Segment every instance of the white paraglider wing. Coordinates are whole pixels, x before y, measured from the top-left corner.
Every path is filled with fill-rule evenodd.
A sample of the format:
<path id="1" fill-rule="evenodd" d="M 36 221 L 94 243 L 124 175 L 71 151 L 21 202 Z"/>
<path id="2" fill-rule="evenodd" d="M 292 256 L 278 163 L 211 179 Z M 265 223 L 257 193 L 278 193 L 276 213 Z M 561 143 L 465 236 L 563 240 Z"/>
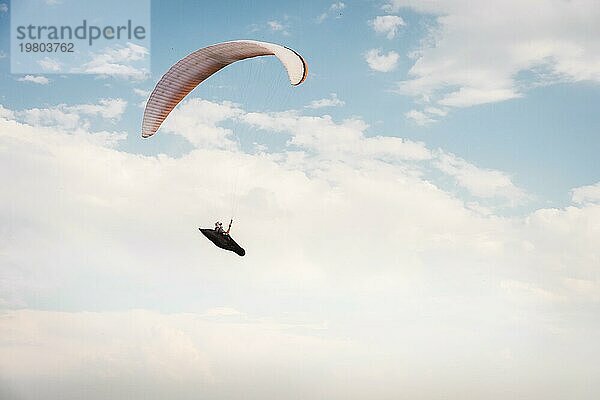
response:
<path id="1" fill-rule="evenodd" d="M 297 52 L 285 47 L 270 43 L 246 40 L 240 40 L 221 43 L 200 49 L 180 60 L 165 73 L 152 92 L 145 107 L 142 125 L 142 137 L 146 138 L 152 136 L 159 128 L 168 115 L 181 100 L 198 85 L 213 74 L 228 65 L 240 60 L 261 56 L 276 56 L 286 69 L 292 85 L 298 85 L 306 79 L 308 69 L 305 61 Z"/>

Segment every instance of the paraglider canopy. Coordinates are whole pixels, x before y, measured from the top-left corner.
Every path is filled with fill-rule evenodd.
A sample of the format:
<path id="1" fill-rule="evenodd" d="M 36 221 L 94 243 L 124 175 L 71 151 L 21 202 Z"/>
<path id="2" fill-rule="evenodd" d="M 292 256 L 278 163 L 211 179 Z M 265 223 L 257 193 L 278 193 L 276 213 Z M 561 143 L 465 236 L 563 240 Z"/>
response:
<path id="1" fill-rule="evenodd" d="M 145 107 L 142 125 L 142 137 L 146 138 L 152 136 L 159 128 L 168 115 L 179 102 L 198 85 L 213 74 L 230 64 L 245 59 L 262 56 L 274 56 L 279 59 L 287 71 L 290 83 L 295 86 L 300 84 L 307 78 L 308 70 L 305 60 L 295 51 L 286 47 L 271 43 L 248 40 L 237 40 L 212 45 L 198 50 L 181 59 L 164 74 L 152 92 Z"/>

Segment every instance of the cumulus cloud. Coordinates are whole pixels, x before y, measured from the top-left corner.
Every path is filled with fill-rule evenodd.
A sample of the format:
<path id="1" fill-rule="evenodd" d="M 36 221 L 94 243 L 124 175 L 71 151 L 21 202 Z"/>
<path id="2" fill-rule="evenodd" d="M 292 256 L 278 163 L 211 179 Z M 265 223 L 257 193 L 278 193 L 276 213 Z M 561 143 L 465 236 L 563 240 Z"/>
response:
<path id="1" fill-rule="evenodd" d="M 18 117 L 28 124 L 39 126 L 58 126 L 66 130 L 76 130 L 82 125 L 78 114 L 64 110 L 62 106 L 47 108 L 33 108 L 17 112 Z"/>
<path id="2" fill-rule="evenodd" d="M 267 22 L 267 26 L 270 31 L 273 32 L 277 32 L 282 34 L 286 36 L 290 35 L 289 30 L 288 24 L 279 20 L 272 20 Z M 284 20 L 288 20 L 288 19 L 287 15 L 284 19 Z"/>
<path id="3" fill-rule="evenodd" d="M 342 2 L 335 2 L 330 5 L 330 6 L 327 11 L 324 12 L 317 17 L 317 23 L 321 23 L 327 19 L 328 18 L 332 16 L 335 18 L 341 18 L 342 16 L 342 11 L 346 8 L 346 4 Z"/>
<path id="4" fill-rule="evenodd" d="M 430 152 L 423 143 L 392 137 L 366 137 L 365 132 L 368 126 L 363 120 L 355 118 L 347 119 L 337 124 L 329 115 L 314 117 L 300 115 L 294 112 L 268 113 L 256 113 L 250 112 L 240 116 L 241 121 L 254 127 L 267 131 L 287 133 L 291 135 L 288 144 L 311 152 L 321 158 L 343 160 L 355 163 L 365 157 L 398 161 L 403 160 L 422 160 L 431 158 Z"/>
<path id="5" fill-rule="evenodd" d="M 597 183 L 593 185 L 584 186 L 573 189 L 572 194 L 572 198 L 573 202 L 580 204 L 589 203 L 600 203 L 600 183 Z"/>
<path id="6" fill-rule="evenodd" d="M 170 117 L 180 120 L 167 131 L 193 140 L 208 141 L 213 137 L 234 141 L 233 132 L 208 132 L 209 139 L 194 139 L 187 126 L 229 129 L 244 135 L 250 127 L 285 138 L 289 143 L 280 149 L 251 156 L 238 147 L 188 148 L 173 155 L 127 152 L 95 139 L 93 134 L 77 135 L 59 125 L 47 126 L 0 107 L 0 180 L 8 182 L 0 196 L 0 394 L 10 400 L 35 398 L 43 388 L 45 398 L 280 398 L 295 392 L 300 398 L 439 397 L 439 393 L 459 399 L 466 387 L 486 400 L 505 398 L 508 391 L 532 398 L 585 397 L 600 390 L 597 370 L 600 349 L 594 339 L 600 331 L 595 321 L 598 304 L 597 260 L 600 258 L 600 206 L 590 202 L 536 210 L 519 217 L 484 213 L 460 194 L 445 190 L 427 170 L 435 168 L 478 196 L 514 196 L 509 175 L 485 169 L 482 176 L 458 156 L 430 149 L 424 144 L 392 136 L 378 136 L 358 117 L 337 121 L 332 116 L 307 116 L 298 112 L 250 113 L 231 103 L 185 102 Z M 237 210 L 233 236 L 249 250 L 245 259 L 216 250 L 197 233 L 197 226 L 231 215 L 232 202 Z M 102 113 L 87 107 L 65 106 L 102 118 Z M 69 312 L 32 310 L 39 305 Z"/>
<path id="7" fill-rule="evenodd" d="M 271 30 L 276 31 L 282 31 L 284 28 L 282 24 L 279 21 L 273 20 L 274 21 L 270 21 L 267 23 Z"/>
<path id="8" fill-rule="evenodd" d="M 411 120 L 415 123 L 420 126 L 424 126 L 432 123 L 436 121 L 435 120 L 425 113 L 421 111 L 415 110 L 414 109 L 405 113 L 405 117 Z"/>
<path id="9" fill-rule="evenodd" d="M 503 198 L 515 204 L 523 202 L 527 197 L 526 193 L 521 189 L 514 185 L 511 179 L 506 173 L 497 170 L 481 169 L 454 155 L 441 152 L 437 156 L 435 164 L 441 171 L 455 178 L 458 185 L 462 186 L 474 195 L 482 198 L 499 197 Z"/>
<path id="10" fill-rule="evenodd" d="M 391 137 L 367 137 L 365 133 L 369 126 L 361 119 L 347 119 L 337 124 L 329 115 L 315 117 L 302 115 L 296 112 L 263 113 L 247 112 L 230 103 L 215 103 L 199 99 L 194 99 L 187 102 L 173 114 L 171 122 L 167 122 L 165 130 L 183 136 L 196 146 L 206 146 L 232 149 L 236 147 L 233 137 L 233 130 L 220 126 L 227 121 L 232 120 L 266 131 L 290 134 L 288 145 L 294 146 L 323 158 L 339 160 L 354 163 L 365 157 L 388 161 L 415 161 L 432 160 L 432 166 L 455 179 L 456 184 L 466 189 L 473 196 L 485 199 L 492 198 L 504 199 L 512 205 L 523 203 L 528 197 L 524 190 L 517 187 L 508 175 L 498 170 L 482 169 L 452 154 L 439 150 L 433 153 L 422 143 Z M 433 122 L 424 114 L 420 116 L 414 116 L 415 122 L 423 124 Z M 443 109 L 428 110 L 433 114 L 444 114 Z"/>
<path id="11" fill-rule="evenodd" d="M 174 111 L 165 122 L 163 128 L 165 132 L 184 137 L 195 147 L 216 148 L 234 150 L 238 145 L 234 136 L 234 130 L 224 126 L 232 122 L 273 133 L 282 133 L 289 136 L 288 145 L 316 154 L 320 157 L 338 157 L 351 159 L 368 155 L 384 159 L 409 160 L 420 160 L 432 158 L 430 152 L 423 143 L 392 137 L 366 137 L 365 132 L 368 126 L 362 119 L 352 118 L 337 122 L 329 115 L 319 116 L 306 116 L 293 111 L 267 113 L 249 112 L 230 102 L 217 103 L 202 99 L 193 99 L 185 102 Z"/>
<path id="12" fill-rule="evenodd" d="M 427 107 L 423 110 L 430 115 L 443 116 L 447 115 L 448 111 L 446 108 Z"/>
<path id="13" fill-rule="evenodd" d="M 448 112 L 448 108 L 441 108 L 429 106 L 422 110 L 418 110 L 414 109 L 409 111 L 404 114 L 407 119 L 411 120 L 416 124 L 420 126 L 424 126 L 428 125 L 437 121 L 439 117 L 445 116 Z"/>
<path id="14" fill-rule="evenodd" d="M 460 88 L 458 91 L 450 93 L 446 95 L 437 102 L 442 106 L 459 107 L 468 107 L 476 105 L 501 101 L 517 98 L 522 96 L 520 94 L 511 89 L 479 88 Z"/>
<path id="15" fill-rule="evenodd" d="M 43 85 L 47 85 L 51 81 L 49 79 L 43 76 L 26 75 L 26 76 L 17 79 L 18 81 L 25 82 L 29 82 Z"/>
<path id="16" fill-rule="evenodd" d="M 313 100 L 309 105 L 305 106 L 307 108 L 316 109 L 328 107 L 333 107 L 344 106 L 345 104 L 344 100 L 339 99 L 336 93 L 331 93 L 329 98 L 325 98 L 317 100 Z"/>
<path id="17" fill-rule="evenodd" d="M 94 116 L 96 115 L 106 119 L 115 120 L 119 120 L 124 112 L 127 105 L 126 101 L 122 99 L 100 99 L 98 104 L 86 104 L 64 107 L 65 110 L 79 114 Z"/>
<path id="18" fill-rule="evenodd" d="M 182 399 L 205 397 L 218 399 L 227 397 L 227 393 L 236 397 L 251 393 L 266 398 L 285 395 L 291 387 L 285 383 L 273 382 L 272 373 L 275 369 L 287 376 L 307 374 L 297 367 L 299 362 L 309 369 L 325 370 L 319 363 L 331 364 L 328 358 L 341 355 L 352 348 L 349 340 L 325 338 L 302 324 L 284 324 L 266 320 L 236 318 L 240 314 L 190 313 L 166 314 L 142 310 L 122 312 L 60 312 L 21 310 L 3 314 L 0 318 L 0 341 L 2 345 L 0 367 L 3 371 L 4 387 L 16 390 L 22 399 L 35 398 L 37 387 L 32 381 L 41 382 L 46 376 L 54 379 L 44 383 L 46 398 L 52 399 L 85 391 L 87 399 L 100 399 L 123 395 L 156 399 L 173 396 Z M 85 382 L 91 382 L 94 389 L 85 390 Z M 298 384 L 307 378 L 297 377 Z M 304 393 L 308 388 L 300 388 Z"/>
<path id="19" fill-rule="evenodd" d="M 146 90 L 137 88 L 134 88 L 133 91 L 136 95 L 143 97 L 147 97 L 149 96 L 151 92 L 150 90 Z"/>
<path id="20" fill-rule="evenodd" d="M 386 53 L 382 53 L 382 49 L 370 49 L 363 55 L 370 68 L 375 71 L 382 72 L 388 72 L 393 70 L 396 68 L 399 58 L 399 54 L 394 51 L 390 51 Z"/>
<path id="21" fill-rule="evenodd" d="M 13 111 L 6 108 L 1 105 L 0 106 L 0 118 L 9 119 L 14 119 L 14 117 L 15 113 Z"/>
<path id="22" fill-rule="evenodd" d="M 100 99 L 97 104 L 81 104 L 68 106 L 63 104 L 54 107 L 44 108 L 32 108 L 13 112 L 4 108 L 5 112 L 5 118 L 14 118 L 21 122 L 34 126 L 59 128 L 65 131 L 83 133 L 90 129 L 91 125 L 90 117 L 99 117 L 113 123 L 120 119 L 127 105 L 126 101 L 122 99 Z M 117 140 L 123 137 L 120 133 L 117 135 L 108 135 Z M 106 134 L 101 132 L 101 136 Z"/>
<path id="23" fill-rule="evenodd" d="M 81 67 L 74 68 L 72 72 L 80 73 L 97 74 L 103 76 L 115 76 L 127 79 L 138 80 L 143 80 L 147 78 L 149 74 L 148 69 L 144 66 L 150 51 L 144 47 L 132 43 L 128 43 L 124 46 L 119 45 L 105 48 L 104 51 L 90 54 L 90 61 L 84 62 Z"/>
<path id="24" fill-rule="evenodd" d="M 435 16 L 435 22 L 414 55 L 414 64 L 409 71 L 409 78 L 398 85 L 399 92 L 420 98 L 425 95 L 431 98 L 432 103 L 452 107 L 468 107 L 476 105 L 513 99 L 524 95 L 529 87 L 560 82 L 577 82 L 581 81 L 600 82 L 600 46 L 594 38 L 600 35 L 600 25 L 596 23 L 600 17 L 600 8 L 595 1 L 562 2 L 539 0 L 524 3 L 514 0 L 502 2 L 491 14 L 487 5 L 483 2 L 470 3 L 461 0 L 417 2 L 409 0 L 391 0 L 384 9 L 389 12 L 396 12 L 401 9 L 409 9 L 418 13 Z M 519 77 L 521 72 L 533 72 L 525 81 Z M 544 70 L 544 74 L 537 74 L 538 70 Z"/>
<path id="25" fill-rule="evenodd" d="M 399 27 L 406 25 L 404 21 L 400 16 L 392 15 L 387 15 L 385 16 L 377 16 L 374 20 L 370 21 L 371 26 L 373 27 L 374 31 L 378 33 L 385 34 L 388 39 L 393 39 L 396 35 Z"/>
<path id="26" fill-rule="evenodd" d="M 193 99 L 184 103 L 175 110 L 165 122 L 163 128 L 167 132 L 183 136 L 191 143 L 197 147 L 226 148 L 230 149 L 235 148 L 237 144 L 234 139 L 232 129 L 221 127 L 220 123 L 232 119 L 238 115 L 243 111 L 238 106 L 230 102 L 216 103 L 201 99 Z"/>
<path id="27" fill-rule="evenodd" d="M 46 71 L 51 72 L 59 72 L 61 69 L 61 63 L 56 60 L 49 57 L 45 57 L 42 59 L 37 61 L 40 66 Z"/>

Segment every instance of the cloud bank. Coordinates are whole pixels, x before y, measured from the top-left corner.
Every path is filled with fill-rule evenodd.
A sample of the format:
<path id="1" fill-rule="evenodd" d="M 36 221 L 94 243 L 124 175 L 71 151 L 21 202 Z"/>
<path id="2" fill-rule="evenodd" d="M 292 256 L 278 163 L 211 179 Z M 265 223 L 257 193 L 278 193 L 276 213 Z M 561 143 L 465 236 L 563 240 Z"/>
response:
<path id="1" fill-rule="evenodd" d="M 573 203 L 563 208 L 541 208 L 520 216 L 502 216 L 498 204 L 522 201 L 525 194 L 505 172 L 476 166 L 456 155 L 399 137 L 378 135 L 359 117 L 339 121 L 327 115 L 311 116 L 297 112 L 251 113 L 232 103 L 191 99 L 176 109 L 160 134 L 188 141 L 191 149 L 179 155 L 129 153 L 118 148 L 125 136 L 96 129 L 96 119 L 109 124 L 123 114 L 123 104 L 117 98 L 83 105 L 60 105 L 47 109 L 13 110 L 0 107 L 0 177 L 7 184 L 0 199 L 0 307 L 0 394 L 6 399 L 67 398 L 164 398 L 167 394 L 181 398 L 325 398 L 342 399 L 417 397 L 428 399 L 462 396 L 466 387 L 479 398 L 589 398 L 598 391 L 597 314 L 600 284 L 596 276 L 600 245 L 600 210 L 591 188 L 573 188 Z M 231 216 L 235 214 L 234 235 L 249 251 L 244 259 L 220 252 L 198 234 L 197 227 Z M 241 127 L 282 139 L 281 147 L 244 152 L 235 134 Z M 443 185 L 448 180 L 465 192 Z"/>
<path id="2" fill-rule="evenodd" d="M 398 83 L 397 90 L 401 93 L 420 99 L 427 98 L 432 105 L 459 108 L 507 100 L 521 97 L 532 87 L 560 82 L 600 82 L 600 45 L 596 39 L 600 33 L 600 5 L 595 0 L 567 1 L 538 0 L 525 2 L 506 1 L 496 4 L 492 13 L 488 3 L 459 0 L 422 2 L 409 0 L 393 0 L 383 8 L 389 12 L 409 10 L 428 16 L 433 16 L 435 20 L 426 36 L 413 54 L 414 63 L 410 70 L 408 79 Z M 525 72 L 529 77 L 526 81 L 520 78 Z"/>

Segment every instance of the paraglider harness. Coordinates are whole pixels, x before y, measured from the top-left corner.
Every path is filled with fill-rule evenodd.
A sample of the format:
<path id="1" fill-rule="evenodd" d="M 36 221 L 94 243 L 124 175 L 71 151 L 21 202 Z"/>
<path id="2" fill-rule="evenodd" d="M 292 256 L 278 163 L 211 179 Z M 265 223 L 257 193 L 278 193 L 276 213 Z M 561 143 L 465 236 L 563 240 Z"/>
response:
<path id="1" fill-rule="evenodd" d="M 240 246 L 235 241 L 229 234 L 233 221 L 231 218 L 227 231 L 224 231 L 220 222 L 217 222 L 214 229 L 207 229 L 199 228 L 203 235 L 209 239 L 215 245 L 220 248 L 234 252 L 240 256 L 245 256 L 245 250 Z"/>

